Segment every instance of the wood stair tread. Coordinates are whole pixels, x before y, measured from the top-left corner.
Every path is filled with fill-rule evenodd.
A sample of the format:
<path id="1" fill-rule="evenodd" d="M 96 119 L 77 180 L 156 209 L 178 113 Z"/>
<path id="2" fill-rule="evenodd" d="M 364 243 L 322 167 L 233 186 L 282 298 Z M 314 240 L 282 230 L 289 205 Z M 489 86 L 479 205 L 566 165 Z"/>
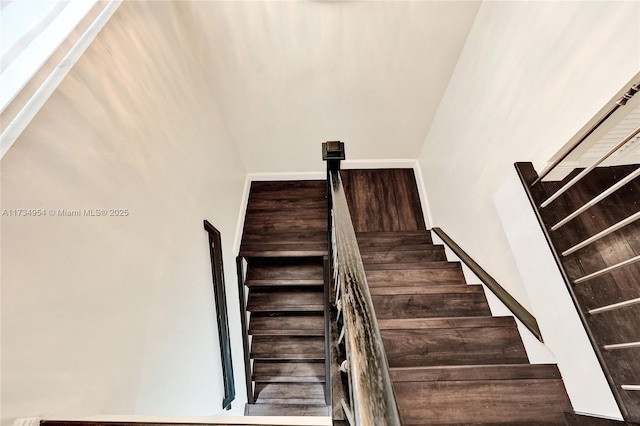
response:
<path id="1" fill-rule="evenodd" d="M 436 366 L 406 367 L 396 367 L 390 369 L 391 377 L 394 382 L 455 381 L 467 381 L 488 380 L 561 379 L 560 372 L 555 364 L 496 364 L 492 365 L 458 365 Z"/>
<path id="2" fill-rule="evenodd" d="M 399 329 L 385 329 L 381 330 L 383 342 L 390 367 L 405 367 L 484 364 L 520 364 L 528 362 L 528 358 L 516 327 L 507 327 L 499 324 L 494 326 L 474 327 Z"/>
<path id="3" fill-rule="evenodd" d="M 370 288 L 371 289 L 375 287 L 391 288 L 414 287 L 421 287 L 460 286 L 465 286 L 467 285 L 464 279 L 438 279 L 418 281 L 395 279 L 386 280 L 381 278 L 367 278 L 367 282 Z"/>
<path id="4" fill-rule="evenodd" d="M 243 257 L 250 258 L 258 257 L 262 258 L 269 257 L 277 258 L 288 257 L 301 257 L 305 256 L 314 257 L 320 257 L 328 254 L 328 249 L 323 249 L 317 248 L 309 249 L 297 248 L 292 245 L 290 249 L 283 248 L 273 249 L 245 248 L 240 250 L 239 255 Z"/>
<path id="5" fill-rule="evenodd" d="M 255 404 L 302 404 L 321 405 L 325 404 L 324 384 L 320 383 L 265 383 L 257 382 L 254 390 L 255 398 Z"/>
<path id="6" fill-rule="evenodd" d="M 268 362 L 256 360 L 253 365 L 253 380 L 257 382 L 280 382 L 291 383 L 295 382 L 314 383 L 324 383 L 326 379 L 326 367 L 324 363 L 320 362 Z"/>
<path id="7" fill-rule="evenodd" d="M 311 416 L 326 416 L 330 415 L 330 408 L 325 405 L 301 404 L 247 404 L 245 410 L 245 416 L 302 416 L 306 417 Z"/>
<path id="8" fill-rule="evenodd" d="M 425 243 L 423 244 L 415 244 L 391 245 L 382 245 L 378 246 L 360 245 L 359 243 L 359 249 L 361 253 L 378 252 L 383 252 L 412 251 L 417 251 L 428 250 L 432 249 L 433 245 L 429 243 Z M 437 250 L 434 247 L 433 250 Z"/>
<path id="9" fill-rule="evenodd" d="M 253 314 L 251 317 L 249 327 L 249 334 L 254 335 L 296 335 L 319 336 L 324 336 L 325 331 L 324 318 L 322 315 L 291 315 L 271 316 Z"/>
<path id="10" fill-rule="evenodd" d="M 456 269 L 461 268 L 461 264 L 458 262 L 452 262 L 444 260 L 444 261 L 413 262 L 409 263 L 400 261 L 401 262 L 367 262 L 365 265 L 365 271 L 392 270 L 410 270 L 433 269 Z"/>
<path id="11" fill-rule="evenodd" d="M 301 279 L 247 279 L 244 284 L 250 287 L 302 287 L 300 286 L 309 287 L 320 287 L 324 285 L 324 280 L 320 280 L 308 279 L 307 280 Z"/>
<path id="12" fill-rule="evenodd" d="M 431 235 L 431 231 L 427 230 L 406 230 L 404 231 L 360 231 L 356 232 L 356 236 L 358 239 L 363 238 L 363 239 L 370 238 L 382 238 L 405 237 Z"/>
<path id="13" fill-rule="evenodd" d="M 323 280 L 323 264 L 321 259 L 300 259 L 291 258 L 287 259 L 281 259 L 271 260 L 267 262 L 255 260 L 250 264 L 247 273 L 247 280 L 260 279 L 310 279 Z"/>
<path id="14" fill-rule="evenodd" d="M 255 335 L 252 340 L 250 357 L 254 359 L 273 360 L 324 360 L 325 354 L 324 337 L 320 336 L 271 336 Z"/>
<path id="15" fill-rule="evenodd" d="M 393 287 L 373 286 L 370 289 L 370 294 L 382 296 L 407 295 L 433 294 L 446 293 L 471 294 L 480 293 L 485 294 L 482 285 L 459 283 L 452 284 L 447 282 L 442 284 L 431 284 L 423 286 L 408 286 L 404 287 L 398 286 Z"/>
<path id="16" fill-rule="evenodd" d="M 473 292 L 463 291 L 458 292 L 444 291 L 421 294 L 407 294 L 383 295 L 375 294 L 371 295 L 378 320 L 418 318 L 458 317 L 465 316 L 474 317 L 491 315 L 491 312 L 483 290 Z"/>
<path id="17" fill-rule="evenodd" d="M 509 380 L 445 381 L 401 382 L 393 383 L 403 425 L 424 425 L 427 418 L 429 424 L 454 425 L 499 424 L 510 425 L 525 424 L 530 426 L 535 425 L 563 424 L 565 411 L 573 411 L 561 379 L 515 379 Z"/>
<path id="18" fill-rule="evenodd" d="M 425 248 L 421 250 L 371 250 L 361 251 L 361 256 L 366 269 L 369 264 L 382 263 L 404 262 L 406 263 L 417 262 L 447 261 L 445 250 L 443 246 L 425 246 Z"/>
<path id="19" fill-rule="evenodd" d="M 310 290 L 282 291 L 255 291 L 255 289 L 250 289 L 247 305 L 247 310 L 251 312 L 324 312 L 324 296 L 323 292 Z"/>
<path id="20" fill-rule="evenodd" d="M 466 317 L 432 318 L 404 319 L 385 319 L 377 321 L 381 330 L 417 330 L 436 329 L 467 328 L 500 327 L 512 327 L 516 325 L 514 318 L 509 316 L 498 317 L 490 316 Z"/>

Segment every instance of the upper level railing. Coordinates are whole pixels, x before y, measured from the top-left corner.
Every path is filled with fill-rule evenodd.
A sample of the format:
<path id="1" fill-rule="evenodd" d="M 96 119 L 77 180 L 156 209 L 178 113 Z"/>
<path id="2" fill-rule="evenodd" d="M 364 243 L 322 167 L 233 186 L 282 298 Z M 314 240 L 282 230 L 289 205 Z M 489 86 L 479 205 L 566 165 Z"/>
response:
<path id="1" fill-rule="evenodd" d="M 640 253 L 634 246 L 638 238 L 638 226 L 636 222 L 640 219 L 640 197 L 638 193 L 640 172 L 640 94 L 640 82 L 636 82 L 621 91 L 621 95 L 602 110 L 601 114 L 552 165 L 538 174 L 530 163 L 516 163 L 516 167 L 575 304 L 624 418 L 634 422 L 640 421 L 640 365 L 637 350 L 640 346 L 640 335 L 637 330 L 640 295 Z M 634 80 L 640 79 L 640 73 Z"/>
<path id="2" fill-rule="evenodd" d="M 598 167 L 602 166 L 605 161 L 613 156 L 622 149 L 640 138 L 640 125 L 636 125 L 634 129 L 603 154 L 594 160 L 566 183 L 549 195 L 538 206 L 543 209 L 548 207 L 555 201 L 573 187 L 583 180 Z M 605 199 L 635 179 L 640 176 L 640 166 L 633 171 L 604 190 L 550 226 L 551 232 L 556 231 Z M 534 181 L 533 185 L 539 183 L 547 176 L 582 143 L 600 126 L 618 109 L 628 103 L 640 89 L 640 81 L 630 87 L 609 112 L 599 119 L 595 125 L 588 129 L 582 137 L 548 168 Z M 606 229 L 562 251 L 561 256 L 565 257 L 632 223 L 640 218 L 640 211 L 611 225 Z M 584 276 L 572 280 L 575 284 L 583 282 L 640 261 L 640 254 Z"/>
<path id="3" fill-rule="evenodd" d="M 329 190 L 331 246 L 331 254 L 335 291 L 335 304 L 338 309 L 338 320 L 341 325 L 339 343 L 344 345 L 346 358 L 342 364 L 341 370 L 347 374 L 349 401 L 342 399 L 341 403 L 350 425 L 401 425 L 400 417 L 391 382 L 388 364 L 383 344 L 367 282 L 339 171 L 340 160 L 344 159 L 344 145 L 340 142 L 328 142 L 323 145 L 323 157 L 327 162 Z"/>

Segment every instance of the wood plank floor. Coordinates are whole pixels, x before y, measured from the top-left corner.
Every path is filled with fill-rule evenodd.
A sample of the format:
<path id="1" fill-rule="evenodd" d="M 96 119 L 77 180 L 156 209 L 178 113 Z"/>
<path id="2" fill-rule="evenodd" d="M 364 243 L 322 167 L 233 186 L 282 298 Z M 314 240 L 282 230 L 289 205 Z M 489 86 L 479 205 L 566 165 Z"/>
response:
<path id="1" fill-rule="evenodd" d="M 414 174 L 413 169 L 376 169 L 374 170 L 341 170 L 341 176 L 352 218 L 354 228 L 356 232 L 381 231 L 409 231 L 426 229 Z"/>

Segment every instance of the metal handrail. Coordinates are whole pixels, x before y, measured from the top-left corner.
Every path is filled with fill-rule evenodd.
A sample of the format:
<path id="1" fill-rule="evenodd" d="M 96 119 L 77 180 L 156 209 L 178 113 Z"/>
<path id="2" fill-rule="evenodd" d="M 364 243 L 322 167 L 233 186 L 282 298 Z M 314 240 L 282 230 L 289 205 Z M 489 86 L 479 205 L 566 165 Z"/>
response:
<path id="1" fill-rule="evenodd" d="M 388 364 L 371 297 L 369 291 L 365 273 L 340 176 L 338 169 L 329 171 L 333 223 L 332 230 L 334 249 L 334 266 L 340 294 L 344 329 L 349 381 L 351 393 L 351 408 L 345 410 L 349 417 L 353 413 L 353 425 L 401 425 L 400 417 L 392 386 Z"/>
<path id="2" fill-rule="evenodd" d="M 547 207 L 552 202 L 577 183 L 589 173 L 621 148 L 628 143 L 640 133 L 640 127 L 638 127 L 620 142 L 588 167 L 583 170 L 576 176 L 546 199 L 541 205 L 541 207 Z"/>
<path id="3" fill-rule="evenodd" d="M 452 239 L 440 228 L 436 227 L 431 229 L 472 271 L 514 315 L 538 340 L 543 341 L 542 335 L 535 317 L 526 309 L 487 272 L 474 260 Z"/>
<path id="4" fill-rule="evenodd" d="M 621 107 L 626 105 L 629 100 L 637 93 L 640 91 L 640 82 L 631 86 L 599 120 L 594 124 L 560 157 L 554 161 L 546 170 L 542 171 L 532 184 L 532 186 L 538 184 L 575 150 L 579 146 L 588 138 Z"/>

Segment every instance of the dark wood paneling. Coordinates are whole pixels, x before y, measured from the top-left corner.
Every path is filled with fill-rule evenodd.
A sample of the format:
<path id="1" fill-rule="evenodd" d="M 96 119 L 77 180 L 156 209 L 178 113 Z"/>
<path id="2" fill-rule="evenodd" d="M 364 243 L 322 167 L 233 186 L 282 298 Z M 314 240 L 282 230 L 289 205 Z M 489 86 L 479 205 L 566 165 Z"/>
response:
<path id="1" fill-rule="evenodd" d="M 341 175 L 354 227 L 356 232 L 380 231 L 403 231 L 426 230 L 413 169 L 379 169 L 377 170 L 341 170 Z"/>

